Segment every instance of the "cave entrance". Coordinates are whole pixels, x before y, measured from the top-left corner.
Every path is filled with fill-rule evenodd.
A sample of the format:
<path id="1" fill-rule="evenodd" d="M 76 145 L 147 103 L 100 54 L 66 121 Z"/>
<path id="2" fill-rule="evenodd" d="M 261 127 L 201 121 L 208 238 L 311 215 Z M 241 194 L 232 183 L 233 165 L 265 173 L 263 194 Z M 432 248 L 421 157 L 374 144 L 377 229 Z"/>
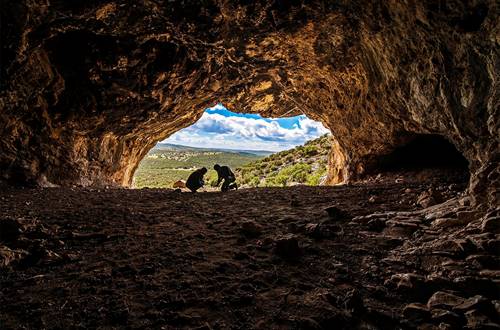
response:
<path id="1" fill-rule="evenodd" d="M 415 172 L 419 172 L 424 170 L 433 171 L 447 175 L 459 181 L 467 182 L 469 178 L 469 164 L 466 158 L 457 150 L 455 146 L 442 136 L 433 134 L 417 134 L 408 138 L 406 143 L 396 148 L 388 155 L 382 156 L 378 159 L 376 168 L 380 172 L 399 172 L 403 171 Z"/>
<path id="2" fill-rule="evenodd" d="M 236 175 L 238 185 L 242 188 L 247 188 L 277 186 L 281 187 L 299 184 L 318 185 L 326 181 L 329 154 L 331 147 L 329 131 L 319 122 L 312 120 L 305 115 L 279 118 L 265 118 L 257 114 L 245 114 L 232 112 L 220 104 L 206 110 L 197 122 L 179 131 L 160 142 L 142 159 L 135 173 L 132 188 L 171 188 L 180 186 L 195 169 L 205 167 L 209 170 L 205 177 L 205 191 L 216 190 L 217 175 L 213 168 L 214 164 L 228 165 Z"/>

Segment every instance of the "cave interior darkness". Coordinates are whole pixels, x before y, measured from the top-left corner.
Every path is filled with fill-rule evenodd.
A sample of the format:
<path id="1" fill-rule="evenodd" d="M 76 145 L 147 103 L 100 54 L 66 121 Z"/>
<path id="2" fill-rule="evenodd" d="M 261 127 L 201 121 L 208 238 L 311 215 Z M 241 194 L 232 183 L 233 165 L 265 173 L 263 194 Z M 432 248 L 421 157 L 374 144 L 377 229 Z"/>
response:
<path id="1" fill-rule="evenodd" d="M 465 180 L 469 180 L 469 163 L 465 157 L 460 153 L 454 145 L 441 135 L 433 134 L 413 134 L 406 139 L 407 142 L 402 144 L 394 149 L 391 153 L 381 156 L 377 159 L 374 171 L 384 173 L 384 172 L 407 171 L 416 171 L 426 169 L 452 170 L 459 174 Z"/>

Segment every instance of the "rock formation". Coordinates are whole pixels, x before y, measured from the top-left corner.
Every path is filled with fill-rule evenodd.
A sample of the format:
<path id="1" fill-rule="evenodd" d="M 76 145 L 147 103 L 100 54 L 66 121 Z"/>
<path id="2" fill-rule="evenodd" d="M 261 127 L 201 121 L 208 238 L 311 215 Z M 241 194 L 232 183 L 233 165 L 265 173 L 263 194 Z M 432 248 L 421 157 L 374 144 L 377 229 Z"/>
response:
<path id="1" fill-rule="evenodd" d="M 495 204 L 499 177 L 499 50 L 500 36 L 499 4 L 494 0 L 448 1 L 303 1 L 190 0 L 161 2 L 152 0 L 126 1 L 1 0 L 2 27 L 0 86 L 0 166 L 2 179 L 15 183 L 74 185 L 128 185 L 140 160 L 156 142 L 195 122 L 206 107 L 221 102 L 231 110 L 277 117 L 305 113 L 313 119 L 322 121 L 332 132 L 334 139 L 329 178 L 331 183 L 350 181 L 377 167 L 379 157 L 410 141 L 418 134 L 437 134 L 451 142 L 468 161 L 471 175 L 470 187 L 477 203 Z"/>

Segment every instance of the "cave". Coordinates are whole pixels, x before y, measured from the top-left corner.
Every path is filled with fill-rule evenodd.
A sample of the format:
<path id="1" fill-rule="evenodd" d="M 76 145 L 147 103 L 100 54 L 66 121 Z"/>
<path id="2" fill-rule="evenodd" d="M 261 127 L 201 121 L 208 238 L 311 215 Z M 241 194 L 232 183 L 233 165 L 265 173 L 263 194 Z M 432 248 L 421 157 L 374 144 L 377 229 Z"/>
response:
<path id="1" fill-rule="evenodd" d="M 456 148 L 453 144 L 440 135 L 428 134 L 418 134 L 408 138 L 406 143 L 394 149 L 390 154 L 384 155 L 378 158 L 377 163 L 374 167 L 377 171 L 383 172 L 410 171 L 415 171 L 427 169 L 436 169 L 441 170 L 448 169 L 454 171 L 459 174 L 461 180 L 468 181 L 469 177 L 469 162 Z"/>
<path id="2" fill-rule="evenodd" d="M 100 328 L 350 328 L 500 328 L 498 292 L 500 150 L 499 143 L 499 3 L 493 0 L 408 1 L 236 0 L 170 0 L 27 1 L 0 0 L 0 210 L 0 328 Z M 302 113 L 324 124 L 332 134 L 326 186 L 246 189 L 239 191 L 190 194 L 167 189 L 128 189 L 139 162 L 155 144 L 196 121 L 215 100 L 239 111 L 270 117 L 292 116 Z M 367 182 L 362 179 L 370 171 L 394 170 L 411 175 L 411 167 L 457 169 L 467 180 L 465 192 L 441 180 L 415 176 L 413 182 Z"/>

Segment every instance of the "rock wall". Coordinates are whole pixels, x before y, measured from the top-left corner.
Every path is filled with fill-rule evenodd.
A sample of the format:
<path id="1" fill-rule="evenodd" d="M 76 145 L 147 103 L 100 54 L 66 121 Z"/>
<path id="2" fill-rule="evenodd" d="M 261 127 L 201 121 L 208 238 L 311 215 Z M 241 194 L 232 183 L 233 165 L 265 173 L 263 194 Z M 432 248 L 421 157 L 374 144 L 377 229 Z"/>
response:
<path id="1" fill-rule="evenodd" d="M 496 204 L 499 175 L 499 65 L 500 22 L 498 1 L 426 1 L 307 1 L 185 0 L 162 2 L 150 0 L 126 1 L 1 0 L 2 30 L 0 82 L 0 170 L 3 179 L 15 183 L 78 185 L 129 184 L 138 162 L 156 142 L 196 121 L 206 107 L 221 102 L 231 110 L 273 116 L 305 114 L 324 123 L 332 132 L 334 139 L 329 179 L 331 183 L 353 180 L 376 165 L 378 157 L 409 141 L 414 134 L 439 134 L 451 141 L 470 163 L 471 188 L 478 203 Z"/>

